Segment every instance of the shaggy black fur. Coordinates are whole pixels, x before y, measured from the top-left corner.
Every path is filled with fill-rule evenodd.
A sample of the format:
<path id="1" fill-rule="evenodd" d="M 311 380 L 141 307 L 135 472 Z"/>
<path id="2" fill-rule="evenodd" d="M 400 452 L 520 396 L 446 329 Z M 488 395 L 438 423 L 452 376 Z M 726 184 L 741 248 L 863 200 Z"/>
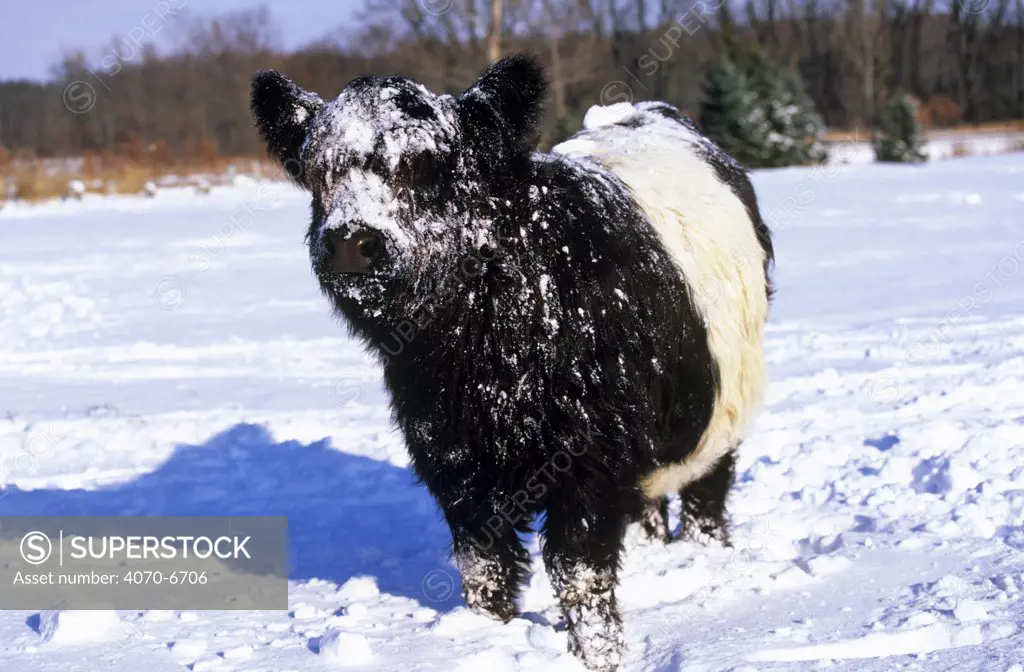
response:
<path id="1" fill-rule="evenodd" d="M 726 507 L 728 494 L 731 490 L 735 477 L 735 451 L 730 451 L 717 464 L 714 469 L 699 480 L 686 486 L 680 491 L 681 503 L 681 539 L 704 542 L 714 540 L 725 546 L 731 546 L 731 542 Z"/>
<path id="2" fill-rule="evenodd" d="M 381 359 L 394 417 L 408 445 L 414 470 L 437 500 L 448 523 L 468 605 L 507 620 L 517 615 L 516 598 L 527 571 L 527 553 L 518 538 L 534 515 L 545 511 L 543 556 L 568 621 L 570 648 L 592 669 L 615 669 L 622 650 L 622 632 L 614 595 L 625 524 L 640 515 L 645 502 L 638 485 L 643 476 L 694 451 L 709 420 L 717 387 L 717 367 L 709 352 L 706 330 L 674 263 L 623 184 L 599 167 L 533 151 L 545 84 L 540 68 L 528 57 L 513 57 L 495 63 L 471 89 L 456 97 L 436 96 L 404 78 L 361 78 L 350 83 L 337 100 L 326 105 L 275 73 L 260 73 L 253 85 L 253 113 L 272 154 L 282 161 L 298 157 L 314 201 L 308 237 L 312 262 L 322 289 L 353 332 Z M 329 228 L 341 239 L 369 230 L 382 236 L 384 251 L 363 274 L 338 275 L 329 271 L 323 232 Z"/>
<path id="3" fill-rule="evenodd" d="M 324 108 L 324 103 L 319 96 L 305 91 L 275 70 L 263 70 L 255 76 L 252 83 L 252 111 L 258 131 L 266 142 L 269 154 L 283 165 L 288 176 L 301 185 L 305 185 L 299 152 L 309 126 L 304 121 L 311 119 Z M 280 105 L 281 100 L 289 100 L 288 107 Z"/>

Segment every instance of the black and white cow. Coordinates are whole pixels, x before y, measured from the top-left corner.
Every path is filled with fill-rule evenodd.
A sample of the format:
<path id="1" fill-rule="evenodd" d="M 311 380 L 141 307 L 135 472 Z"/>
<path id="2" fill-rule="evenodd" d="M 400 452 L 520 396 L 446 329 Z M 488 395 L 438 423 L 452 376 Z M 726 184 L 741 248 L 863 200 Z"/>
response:
<path id="1" fill-rule="evenodd" d="M 380 358 L 396 424 L 404 435 L 415 471 L 435 497 L 449 524 L 467 606 L 506 621 L 518 615 L 516 598 L 528 570 L 528 555 L 518 537 L 541 512 L 544 563 L 567 620 L 570 649 L 592 670 L 616 669 L 625 644 L 614 592 L 627 522 L 642 521 L 648 533 L 668 539 L 666 496 L 682 491 L 684 533 L 727 541 L 725 501 L 733 480 L 734 450 L 759 405 L 764 384 L 762 341 L 769 300 L 770 238 L 745 171 L 668 104 L 653 103 L 592 108 L 583 131 L 548 153 L 537 153 L 537 125 L 546 88 L 542 69 L 530 57 L 517 55 L 494 63 L 471 88 L 457 95 L 436 95 L 404 77 L 358 77 L 329 104 L 273 70 L 259 73 L 253 81 L 252 111 L 270 152 L 313 197 L 307 245 L 322 290 L 355 336 Z"/>

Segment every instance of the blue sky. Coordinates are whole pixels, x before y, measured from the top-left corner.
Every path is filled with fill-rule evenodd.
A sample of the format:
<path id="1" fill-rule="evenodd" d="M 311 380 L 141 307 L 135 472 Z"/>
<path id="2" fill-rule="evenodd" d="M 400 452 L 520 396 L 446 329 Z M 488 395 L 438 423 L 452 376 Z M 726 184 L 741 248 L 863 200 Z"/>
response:
<path id="1" fill-rule="evenodd" d="M 102 50 L 114 35 L 143 34 L 147 25 L 157 33 L 153 43 L 164 47 L 174 43 L 175 14 L 211 15 L 259 6 L 259 0 L 0 0 L 0 79 L 23 78 L 44 80 L 65 49 L 82 48 L 98 61 L 102 56 Z M 363 0 L 280 0 L 265 3 L 270 9 L 285 47 L 294 47 L 321 37 L 337 28 L 354 25 L 354 14 L 364 6 Z M 161 20 L 153 10 L 162 3 L 172 11 Z"/>

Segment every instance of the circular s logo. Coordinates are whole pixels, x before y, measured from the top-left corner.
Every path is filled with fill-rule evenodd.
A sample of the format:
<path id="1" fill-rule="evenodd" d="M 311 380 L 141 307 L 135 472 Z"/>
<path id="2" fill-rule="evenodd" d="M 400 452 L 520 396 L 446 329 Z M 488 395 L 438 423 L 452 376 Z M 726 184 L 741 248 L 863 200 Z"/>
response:
<path id="1" fill-rule="evenodd" d="M 435 16 L 441 16 L 448 13 L 453 7 L 455 3 L 455 0 L 421 0 L 420 5 L 426 13 Z"/>
<path id="2" fill-rule="evenodd" d="M 607 106 L 621 102 L 632 103 L 634 98 L 633 92 L 630 86 L 625 82 L 621 80 L 616 80 L 608 83 L 603 87 L 600 93 L 600 101 L 602 105 Z"/>
<path id="3" fill-rule="evenodd" d="M 63 101 L 66 109 L 75 114 L 82 114 L 87 113 L 92 110 L 96 102 L 96 92 L 94 87 L 86 81 L 74 81 L 67 85 L 63 92 Z"/>
<path id="4" fill-rule="evenodd" d="M 448 571 L 436 569 L 427 573 L 424 577 L 421 584 L 422 592 L 427 599 L 433 602 L 443 602 L 452 596 L 455 591 L 455 581 Z"/>
<path id="5" fill-rule="evenodd" d="M 363 382 L 360 376 L 354 375 L 345 375 L 334 381 L 331 392 L 333 400 L 341 406 L 358 403 L 363 395 Z"/>
<path id="6" fill-rule="evenodd" d="M 878 406 L 889 406 L 898 403 L 903 397 L 903 392 L 898 379 L 890 374 L 884 373 L 873 378 L 869 386 L 868 395 L 871 401 Z"/>
<path id="7" fill-rule="evenodd" d="M 185 289 L 183 284 L 178 278 L 171 276 L 166 276 L 158 281 L 153 289 L 153 296 L 154 300 L 159 307 L 170 310 L 180 307 L 184 302 L 185 298 Z"/>
<path id="8" fill-rule="evenodd" d="M 21 555 L 26 562 L 32 565 L 39 565 L 47 561 L 52 553 L 52 543 L 46 534 L 36 531 L 32 531 L 25 535 L 22 540 L 20 546 Z"/>

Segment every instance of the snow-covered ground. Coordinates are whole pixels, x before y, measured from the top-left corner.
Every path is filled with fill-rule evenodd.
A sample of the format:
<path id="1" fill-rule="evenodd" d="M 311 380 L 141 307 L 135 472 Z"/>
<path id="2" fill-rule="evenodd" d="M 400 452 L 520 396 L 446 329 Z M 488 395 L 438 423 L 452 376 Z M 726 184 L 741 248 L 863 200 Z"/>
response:
<path id="1" fill-rule="evenodd" d="M 448 534 L 429 496 L 412 478 L 402 443 L 391 427 L 377 372 L 331 317 L 308 268 L 303 240 L 308 209 L 306 196 L 283 184 L 247 184 L 201 196 L 163 191 L 154 199 L 86 197 L 83 202 L 9 207 L 0 214 L 0 411 L 0 514 L 284 514 L 290 517 L 293 568 L 289 612 L 126 612 L 99 614 L 0 612 L 0 671 L 100 670 L 286 672 L 356 666 L 376 670 L 574 670 L 541 564 L 524 597 L 525 617 L 504 626 L 467 612 L 459 596 L 458 576 L 447 556 Z M 1024 153 L 915 166 L 858 165 L 762 172 L 754 176 L 763 210 L 776 231 L 778 291 L 766 342 L 772 378 L 766 407 L 744 449 L 732 504 L 735 548 L 631 544 L 619 594 L 630 644 L 626 670 L 910 669 L 1024 671 Z"/>

